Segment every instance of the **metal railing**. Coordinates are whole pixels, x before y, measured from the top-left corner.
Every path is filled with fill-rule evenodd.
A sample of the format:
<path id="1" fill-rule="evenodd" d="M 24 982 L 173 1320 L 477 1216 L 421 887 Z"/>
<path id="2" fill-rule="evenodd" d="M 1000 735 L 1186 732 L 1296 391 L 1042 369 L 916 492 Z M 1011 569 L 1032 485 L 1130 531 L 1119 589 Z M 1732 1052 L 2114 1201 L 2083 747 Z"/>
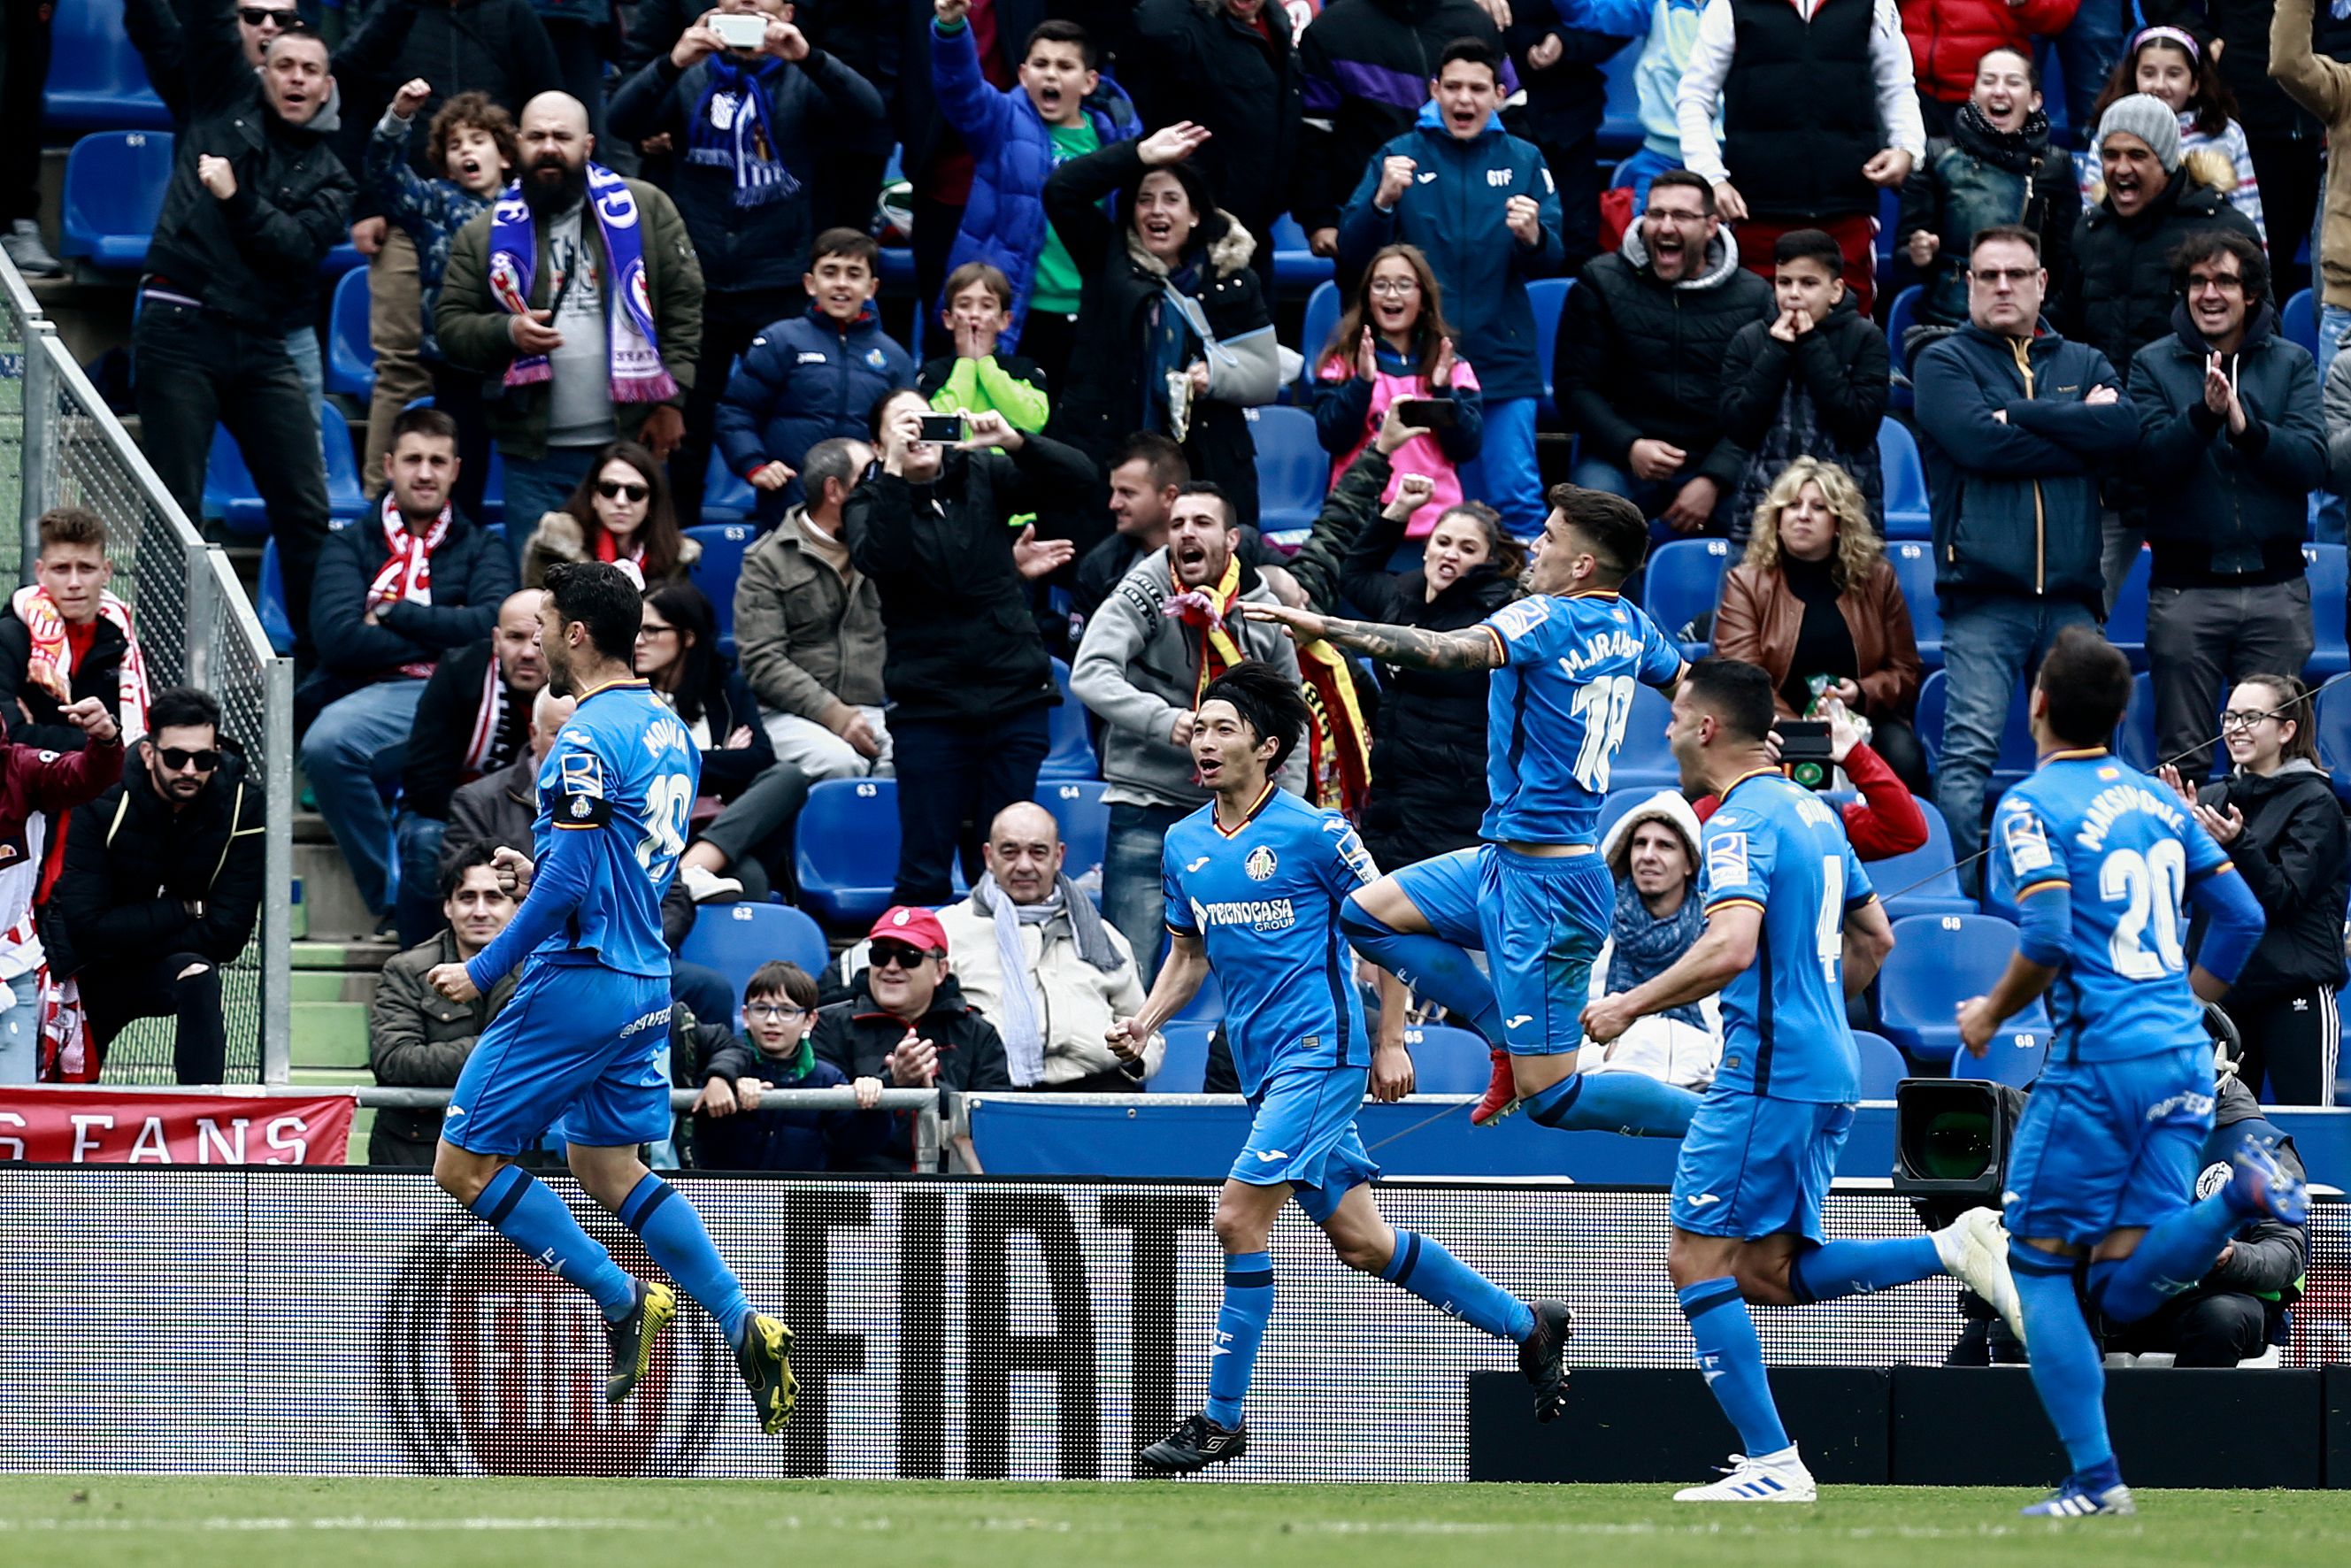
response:
<path id="1" fill-rule="evenodd" d="M 258 925 L 245 952 L 223 970 L 223 1003 L 228 1046 L 225 1077 L 232 1082 L 284 1083 L 287 1076 L 290 1023 L 292 666 L 274 654 L 250 602 L 221 548 L 208 544 L 166 490 L 130 434 L 77 364 L 12 265 L 0 256 L 0 485 L 14 485 L 21 501 L 19 528 L 0 528 L 0 582 L 26 582 L 37 548 L 37 518 L 53 507 L 79 504 L 108 524 L 113 591 L 130 606 L 152 690 L 186 684 L 210 692 L 223 707 L 223 735 L 237 743 L 266 804 L 265 883 Z M 174 1022 L 162 1018 L 133 1023 L 108 1047 L 105 1077 L 110 1082 L 161 1083 L 172 1079 Z"/>

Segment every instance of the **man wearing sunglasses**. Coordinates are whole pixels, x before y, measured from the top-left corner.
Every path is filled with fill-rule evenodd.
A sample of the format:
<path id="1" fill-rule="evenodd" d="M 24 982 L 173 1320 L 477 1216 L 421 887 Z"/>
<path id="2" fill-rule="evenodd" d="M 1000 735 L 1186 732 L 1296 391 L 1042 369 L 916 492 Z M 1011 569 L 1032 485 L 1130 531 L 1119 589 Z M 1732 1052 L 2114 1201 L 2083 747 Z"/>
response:
<path id="1" fill-rule="evenodd" d="M 243 952 L 255 929 L 264 879 L 263 795 L 258 782 L 247 778 L 242 756 L 222 740 L 218 703 L 206 692 L 178 686 L 155 695 L 148 711 L 149 728 L 116 784 L 74 812 L 62 872 L 50 897 L 41 933 L 53 974 L 75 980 L 80 994 L 93 1073 L 110 1042 L 134 1019 L 160 1016 L 176 1019 L 175 1071 L 181 1083 L 207 1084 L 223 1081 L 226 1046 L 218 969 Z"/>
<path id="2" fill-rule="evenodd" d="M 896 906 L 885 911 L 868 933 L 868 967 L 854 980 L 852 998 L 821 1009 L 813 1039 L 815 1052 L 850 1077 L 869 1116 L 889 1122 L 888 1135 L 871 1155 L 835 1167 L 873 1172 L 904 1172 L 914 1167 L 913 1115 L 870 1109 L 883 1088 L 931 1088 L 965 1092 L 1013 1090 L 1004 1045 L 994 1025 L 970 1005 L 949 970 L 947 936 L 936 915 L 925 907 Z M 957 1138 L 956 1146 L 968 1170 L 979 1170 L 968 1138 Z"/>

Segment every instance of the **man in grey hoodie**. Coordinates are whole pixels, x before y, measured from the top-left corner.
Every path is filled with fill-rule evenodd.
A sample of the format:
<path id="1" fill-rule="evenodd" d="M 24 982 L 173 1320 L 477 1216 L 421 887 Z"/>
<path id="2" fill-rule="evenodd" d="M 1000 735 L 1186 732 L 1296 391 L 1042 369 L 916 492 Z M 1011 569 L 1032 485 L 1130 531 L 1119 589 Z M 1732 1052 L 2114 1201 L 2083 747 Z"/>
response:
<path id="1" fill-rule="evenodd" d="M 1220 622 L 1220 632 L 1247 657 L 1270 663 L 1297 677 L 1296 648 L 1277 623 L 1245 622 L 1228 612 L 1234 603 L 1275 601 L 1275 594 L 1255 570 L 1234 556 L 1238 523 L 1230 499 L 1213 484 L 1193 483 L 1181 488 L 1170 514 L 1167 545 L 1139 560 L 1089 622 L 1071 672 L 1071 690 L 1103 725 L 1100 747 L 1110 820 L 1102 901 L 1104 915 L 1129 939 L 1146 988 L 1155 975 L 1162 930 L 1161 849 L 1167 829 L 1209 799 L 1196 783 L 1187 744 L 1209 632 L 1199 622 Z M 1294 750 L 1275 779 L 1279 786 L 1302 795 L 1307 779 L 1303 747 Z"/>

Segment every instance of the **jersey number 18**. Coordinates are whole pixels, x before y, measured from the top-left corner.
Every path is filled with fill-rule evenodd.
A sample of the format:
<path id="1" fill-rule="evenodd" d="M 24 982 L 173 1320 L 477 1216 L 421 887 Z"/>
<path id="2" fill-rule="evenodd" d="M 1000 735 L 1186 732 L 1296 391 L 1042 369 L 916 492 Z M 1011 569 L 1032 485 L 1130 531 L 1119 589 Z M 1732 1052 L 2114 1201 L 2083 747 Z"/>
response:
<path id="1" fill-rule="evenodd" d="M 1579 688 L 1572 702 L 1572 709 L 1584 723 L 1583 738 L 1573 770 L 1577 781 L 1596 794 L 1607 790 L 1614 756 L 1621 746 L 1636 684 L 1630 675 L 1596 678 Z"/>

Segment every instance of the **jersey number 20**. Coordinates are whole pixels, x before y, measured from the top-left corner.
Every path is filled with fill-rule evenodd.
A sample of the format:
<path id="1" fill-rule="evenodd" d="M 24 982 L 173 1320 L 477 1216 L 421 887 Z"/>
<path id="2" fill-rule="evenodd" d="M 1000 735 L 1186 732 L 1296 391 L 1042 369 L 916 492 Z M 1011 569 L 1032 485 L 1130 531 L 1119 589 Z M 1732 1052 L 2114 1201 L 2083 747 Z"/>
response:
<path id="1" fill-rule="evenodd" d="M 658 880 L 666 875 L 671 862 L 683 853 L 693 798 L 693 785 L 687 773 L 674 772 L 656 776 L 646 793 L 645 817 L 648 831 L 637 847 L 636 856 L 646 874 Z"/>
<path id="2" fill-rule="evenodd" d="M 2145 853 L 2120 848 L 2108 854 L 2100 865 L 2099 890 L 2103 902 L 2122 904 L 2109 942 L 2110 956 L 2116 973 L 2128 979 L 2151 979 L 2182 971 L 2185 963 L 2179 922 L 2185 881 L 2185 849 L 2178 841 L 2165 840 L 2153 844 Z M 2151 935 L 2154 951 L 2148 951 L 2144 939 Z"/>
<path id="3" fill-rule="evenodd" d="M 1583 736 L 1573 770 L 1577 780 L 1587 789 L 1598 793 L 1607 790 L 1613 758 L 1621 745 L 1636 684 L 1630 675 L 1596 678 L 1579 688 L 1572 702 L 1572 709 L 1584 723 Z"/>

